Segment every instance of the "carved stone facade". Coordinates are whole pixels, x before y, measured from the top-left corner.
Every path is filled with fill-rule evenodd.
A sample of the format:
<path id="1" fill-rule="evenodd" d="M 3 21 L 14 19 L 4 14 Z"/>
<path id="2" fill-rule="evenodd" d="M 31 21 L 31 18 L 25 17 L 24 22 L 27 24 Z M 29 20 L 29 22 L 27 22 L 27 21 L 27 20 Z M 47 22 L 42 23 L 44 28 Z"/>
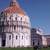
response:
<path id="1" fill-rule="evenodd" d="M 0 13 L 0 47 L 19 47 L 17 46 L 23 47 L 27 47 L 31 45 L 31 37 L 30 39 L 31 35 L 30 30 L 31 26 L 29 17 L 25 14 L 25 12 L 21 9 L 19 5 L 16 1 L 17 0 L 13 1 L 15 0 L 11 0 L 10 5 L 10 6 Z"/>

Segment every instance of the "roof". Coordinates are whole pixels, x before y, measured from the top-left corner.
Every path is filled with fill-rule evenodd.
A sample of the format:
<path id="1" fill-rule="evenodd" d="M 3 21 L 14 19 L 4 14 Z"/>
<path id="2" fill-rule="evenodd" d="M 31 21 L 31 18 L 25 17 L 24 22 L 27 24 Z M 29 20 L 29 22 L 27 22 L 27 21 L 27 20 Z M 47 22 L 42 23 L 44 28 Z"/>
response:
<path id="1" fill-rule="evenodd" d="M 10 5 L 10 6 L 5 9 L 4 12 L 9 13 L 15 13 L 15 12 L 22 15 L 25 15 L 25 11 L 24 13 L 23 9 L 21 9 L 21 8 L 18 3 L 19 2 L 17 2 L 13 0 L 11 0 Z"/>

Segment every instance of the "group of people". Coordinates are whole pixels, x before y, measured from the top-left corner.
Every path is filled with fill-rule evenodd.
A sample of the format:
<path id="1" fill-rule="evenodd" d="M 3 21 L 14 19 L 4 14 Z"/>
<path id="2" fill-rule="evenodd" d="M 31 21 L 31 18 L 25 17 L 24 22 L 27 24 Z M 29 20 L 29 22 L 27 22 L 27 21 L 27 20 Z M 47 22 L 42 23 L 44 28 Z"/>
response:
<path id="1" fill-rule="evenodd" d="M 33 42 L 33 50 L 40 50 L 40 46 L 39 43 L 36 45 L 35 46 Z"/>
<path id="2" fill-rule="evenodd" d="M 40 49 L 39 46 L 34 46 L 33 49 L 35 50 L 39 50 Z"/>

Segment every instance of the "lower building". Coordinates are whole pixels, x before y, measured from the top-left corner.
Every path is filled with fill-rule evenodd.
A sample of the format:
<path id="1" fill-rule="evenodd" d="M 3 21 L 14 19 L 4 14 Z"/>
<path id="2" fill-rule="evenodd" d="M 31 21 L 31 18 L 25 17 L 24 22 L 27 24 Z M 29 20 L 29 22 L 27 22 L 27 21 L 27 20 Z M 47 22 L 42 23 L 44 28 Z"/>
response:
<path id="1" fill-rule="evenodd" d="M 50 36 L 48 35 L 43 35 L 43 31 L 42 33 L 41 29 L 32 28 L 31 31 L 31 42 L 32 46 L 37 45 L 44 46 L 42 47 L 50 46 Z"/>
<path id="2" fill-rule="evenodd" d="M 41 46 L 42 44 L 42 36 L 39 34 L 38 34 L 36 29 L 34 28 L 32 28 L 31 31 L 31 42 L 32 46 L 39 45 Z"/>
<path id="3" fill-rule="evenodd" d="M 49 46 L 50 48 L 50 35 L 44 35 L 44 37 L 45 37 L 47 42 L 47 46 Z"/>

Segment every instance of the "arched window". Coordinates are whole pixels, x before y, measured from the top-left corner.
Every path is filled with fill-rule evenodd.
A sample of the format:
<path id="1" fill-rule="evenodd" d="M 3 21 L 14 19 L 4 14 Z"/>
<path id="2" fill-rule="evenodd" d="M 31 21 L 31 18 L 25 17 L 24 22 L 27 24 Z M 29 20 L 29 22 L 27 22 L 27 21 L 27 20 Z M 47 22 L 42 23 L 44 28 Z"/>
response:
<path id="1" fill-rule="evenodd" d="M 21 19 L 22 21 L 22 16 Z"/>
<path id="2" fill-rule="evenodd" d="M 9 19 L 11 20 L 11 15 Z"/>
<path id="3" fill-rule="evenodd" d="M 23 30 L 23 26 L 21 26 L 21 30 Z"/>
<path id="4" fill-rule="evenodd" d="M 22 38 L 23 40 L 23 35 Z"/>
<path id="5" fill-rule="evenodd" d="M 17 20 L 17 17 L 15 17 L 15 20 Z"/>
<path id="6" fill-rule="evenodd" d="M 16 28 L 16 24 L 14 27 L 14 31 Z"/>
<path id="7" fill-rule="evenodd" d="M 11 40 L 11 35 L 9 35 L 9 40 Z"/>
<path id="8" fill-rule="evenodd" d="M 16 41 L 17 39 L 17 34 L 16 36 Z"/>

